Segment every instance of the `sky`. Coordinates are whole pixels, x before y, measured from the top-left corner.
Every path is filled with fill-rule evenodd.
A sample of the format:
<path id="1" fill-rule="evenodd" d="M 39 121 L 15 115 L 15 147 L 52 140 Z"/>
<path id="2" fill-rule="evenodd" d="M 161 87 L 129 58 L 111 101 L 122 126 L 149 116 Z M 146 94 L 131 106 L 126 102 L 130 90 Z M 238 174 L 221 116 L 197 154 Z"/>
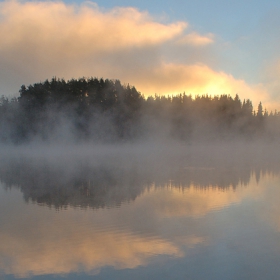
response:
<path id="1" fill-rule="evenodd" d="M 280 12 L 280 1 L 272 0 L 263 1 L 257 0 L 195 0 L 156 1 L 137 0 L 69 1 L 25 1 L 9 0 L 0 2 L 0 95 L 11 96 L 18 96 L 21 85 L 28 85 L 55 77 L 67 79 L 87 77 L 118 79 L 123 83 L 132 85 L 144 95 L 167 95 L 183 93 L 195 95 L 207 94 L 212 95 L 228 94 L 234 97 L 237 93 L 241 99 L 252 99 L 255 109 L 260 101 L 269 110 L 280 109 Z"/>

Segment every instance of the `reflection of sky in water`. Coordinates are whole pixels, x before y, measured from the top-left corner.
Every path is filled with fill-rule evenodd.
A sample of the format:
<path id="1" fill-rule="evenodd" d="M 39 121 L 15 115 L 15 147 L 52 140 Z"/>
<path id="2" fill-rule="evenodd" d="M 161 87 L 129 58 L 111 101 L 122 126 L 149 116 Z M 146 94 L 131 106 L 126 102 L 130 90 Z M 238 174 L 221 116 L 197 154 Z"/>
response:
<path id="1" fill-rule="evenodd" d="M 278 263 L 280 259 L 279 236 L 280 221 L 279 216 L 279 178 L 266 175 L 257 183 L 254 175 L 247 186 L 239 185 L 235 188 L 220 189 L 216 187 L 200 188 L 192 185 L 188 188 L 175 188 L 170 184 L 163 187 L 151 186 L 135 199 L 116 208 L 82 209 L 71 207 L 63 210 L 39 206 L 34 203 L 25 203 L 22 198 L 22 194 L 16 187 L 9 190 L 0 189 L 0 269 L 4 278 L 10 275 L 17 277 L 25 277 L 55 274 L 61 276 L 86 278 L 88 274 L 105 279 L 184 279 L 276 279 L 280 271 Z"/>

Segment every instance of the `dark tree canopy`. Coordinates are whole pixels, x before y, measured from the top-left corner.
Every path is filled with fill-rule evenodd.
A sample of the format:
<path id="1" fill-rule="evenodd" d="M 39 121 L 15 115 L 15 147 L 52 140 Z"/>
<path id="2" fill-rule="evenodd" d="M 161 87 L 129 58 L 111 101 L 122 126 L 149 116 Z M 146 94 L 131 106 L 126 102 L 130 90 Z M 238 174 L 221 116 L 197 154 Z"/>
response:
<path id="1" fill-rule="evenodd" d="M 239 137 L 246 139 L 260 138 L 275 139 L 280 135 L 280 116 L 278 112 L 270 113 L 263 109 L 262 102 L 258 105 L 256 114 L 250 100 L 241 101 L 238 95 L 234 97 L 227 95 L 214 96 L 202 95 L 193 97 L 185 94 L 179 94 L 175 96 L 150 96 L 146 98 L 133 86 L 121 84 L 120 80 L 113 80 L 93 78 L 74 79 L 67 81 L 63 79 L 53 78 L 53 79 L 27 86 L 23 85 L 19 91 L 20 97 L 9 100 L 3 96 L 0 100 L 0 141 L 4 142 L 23 143 L 36 139 L 42 141 L 67 141 L 71 142 L 88 141 L 110 142 L 139 140 L 147 138 L 173 138 L 185 141 L 207 141 L 219 139 L 227 140 Z"/>

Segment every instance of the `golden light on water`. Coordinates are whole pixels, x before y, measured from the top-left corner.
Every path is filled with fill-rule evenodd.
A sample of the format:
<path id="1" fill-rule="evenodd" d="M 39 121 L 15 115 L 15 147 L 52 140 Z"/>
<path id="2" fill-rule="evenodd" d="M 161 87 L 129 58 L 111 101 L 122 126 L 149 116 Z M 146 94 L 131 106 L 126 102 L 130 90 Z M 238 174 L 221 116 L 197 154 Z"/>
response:
<path id="1" fill-rule="evenodd" d="M 255 180 L 253 175 L 248 186 L 239 185 L 235 188 L 220 189 L 216 186 L 210 186 L 206 189 L 193 185 L 185 189 L 171 184 L 163 187 L 150 186 L 146 191 L 133 202 L 124 204 L 119 208 L 92 210 L 84 210 L 72 208 L 57 212 L 41 206 L 23 204 L 22 206 L 28 213 L 28 226 L 23 227 L 25 220 L 20 218 L 21 214 L 16 212 L 11 215 L 9 223 L 14 227 L 3 226 L 0 235 L 1 240 L 0 247 L 1 254 L 5 259 L 9 259 L 9 263 L 3 262 L 0 268 L 5 274 L 13 274 L 19 277 L 26 277 L 32 275 L 55 274 L 64 274 L 82 271 L 89 273 L 97 273 L 101 267 L 111 266 L 117 269 L 132 268 L 148 265 L 151 260 L 158 255 L 164 255 L 174 258 L 182 258 L 187 254 L 188 248 L 192 248 L 200 244 L 205 244 L 214 237 L 209 232 L 196 232 L 196 228 L 190 228 L 187 223 L 194 218 L 200 218 L 214 211 L 226 211 L 227 207 L 238 204 L 247 199 L 257 200 L 267 192 L 264 186 L 276 180 L 271 176 L 262 177 L 258 185 Z M 184 218 L 184 224 L 176 224 Z M 160 227 L 164 221 L 164 229 Z M 150 221 L 146 224 L 148 216 Z M 22 222 L 16 222 L 19 218 Z"/>

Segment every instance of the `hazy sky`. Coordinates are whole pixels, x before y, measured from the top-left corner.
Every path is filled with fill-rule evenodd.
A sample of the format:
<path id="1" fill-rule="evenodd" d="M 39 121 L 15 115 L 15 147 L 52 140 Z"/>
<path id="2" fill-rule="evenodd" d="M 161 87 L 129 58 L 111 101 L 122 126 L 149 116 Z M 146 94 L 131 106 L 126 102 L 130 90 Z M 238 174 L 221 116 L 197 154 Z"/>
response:
<path id="1" fill-rule="evenodd" d="M 124 83 L 130 83 L 145 95 L 158 94 L 168 94 L 184 92 L 194 94 L 239 94 L 241 98 L 251 98 L 255 108 L 260 100 L 269 108 L 280 108 L 280 0 L 260 1 L 256 0 L 232 1 L 219 0 L 151 1 L 104 0 L 95 2 L 87 1 L 0 1 L 0 94 L 17 96 L 21 85 L 50 79 L 54 76 L 67 79 L 92 76 L 102 78 L 119 79 Z"/>

